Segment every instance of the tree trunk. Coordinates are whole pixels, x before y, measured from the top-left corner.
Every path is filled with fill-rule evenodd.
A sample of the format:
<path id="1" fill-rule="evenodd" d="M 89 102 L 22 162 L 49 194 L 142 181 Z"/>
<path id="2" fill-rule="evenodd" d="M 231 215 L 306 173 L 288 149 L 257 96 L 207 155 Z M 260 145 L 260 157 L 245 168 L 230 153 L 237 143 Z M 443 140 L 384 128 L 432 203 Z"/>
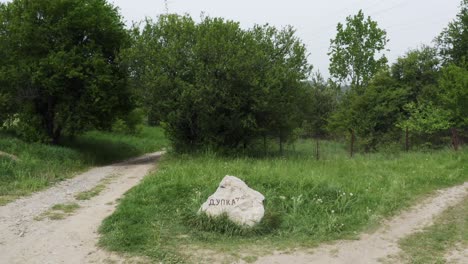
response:
<path id="1" fill-rule="evenodd" d="M 283 145 L 283 139 L 281 135 L 281 134 L 280 132 L 279 141 L 280 151 L 280 155 L 283 155 L 284 154 Z"/>
<path id="2" fill-rule="evenodd" d="M 354 129 L 351 129 L 351 137 L 350 152 L 350 157 L 353 157 L 354 153 L 354 149 L 355 135 Z"/>
<path id="3" fill-rule="evenodd" d="M 319 160 L 320 158 L 319 143 L 319 138 L 317 138 L 316 141 L 316 159 Z"/>
<path id="4" fill-rule="evenodd" d="M 46 129 L 47 135 L 51 141 L 52 144 L 55 145 L 59 144 L 59 142 L 61 135 L 61 127 L 57 126 L 55 122 L 55 114 L 56 98 L 52 96 L 49 96 L 47 101 L 47 105 L 45 109 L 45 113 L 43 113 L 43 118 Z"/>
<path id="5" fill-rule="evenodd" d="M 58 128 L 54 130 L 52 140 L 52 144 L 54 145 L 58 145 L 60 143 L 61 133 L 61 129 L 59 126 Z"/>
<path id="6" fill-rule="evenodd" d="M 459 147 L 459 142 L 458 133 L 456 128 L 451 128 L 452 138 L 452 144 L 455 151 L 458 151 Z"/>
<path id="7" fill-rule="evenodd" d="M 405 135 L 405 149 L 407 153 L 409 150 L 409 132 L 407 127 L 406 126 Z"/>

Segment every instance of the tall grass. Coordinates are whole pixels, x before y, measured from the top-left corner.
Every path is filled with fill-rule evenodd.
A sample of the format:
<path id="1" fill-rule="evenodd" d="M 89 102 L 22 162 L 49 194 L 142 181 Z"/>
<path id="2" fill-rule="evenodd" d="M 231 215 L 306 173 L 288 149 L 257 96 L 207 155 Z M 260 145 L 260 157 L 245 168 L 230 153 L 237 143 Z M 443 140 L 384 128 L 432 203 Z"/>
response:
<path id="1" fill-rule="evenodd" d="M 129 192 L 121 202 L 116 212 L 103 222 L 101 244 L 113 250 L 143 254 L 161 260 L 184 260 L 183 249 L 192 246 L 226 251 L 253 247 L 260 244 L 276 247 L 310 246 L 322 241 L 353 237 L 359 232 L 377 225 L 381 219 L 393 215 L 434 190 L 458 184 L 468 179 L 468 151 L 454 152 L 449 149 L 430 153 L 406 153 L 390 154 L 380 153 L 361 155 L 349 158 L 345 146 L 332 142 L 322 142 L 322 159 L 317 161 L 314 154 L 314 142 L 304 141 L 296 145 L 295 151 L 289 150 L 286 157 L 253 158 L 245 157 L 229 158 L 210 153 L 195 155 L 169 155 L 163 158 L 159 171 L 148 177 L 138 186 Z M 224 221 L 208 223 L 214 225 L 226 225 L 226 229 L 218 226 L 207 227 L 207 219 L 187 219 L 187 214 L 197 218 L 196 213 L 201 205 L 216 189 L 224 175 L 234 175 L 244 180 L 248 185 L 264 194 L 266 212 L 281 217 L 280 226 L 269 232 L 231 232 L 232 228 Z"/>
<path id="2" fill-rule="evenodd" d="M 0 156 L 0 205 L 19 197 L 42 189 L 56 182 L 70 177 L 76 173 L 92 166 L 105 164 L 125 159 L 148 152 L 155 151 L 168 145 L 161 129 L 146 127 L 141 134 L 133 136 L 94 131 L 87 133 L 72 140 L 65 140 L 62 146 L 55 146 L 36 143 L 27 143 L 7 134 L 0 134 L 0 150 L 17 156 L 20 160 L 16 161 L 4 156 Z"/>

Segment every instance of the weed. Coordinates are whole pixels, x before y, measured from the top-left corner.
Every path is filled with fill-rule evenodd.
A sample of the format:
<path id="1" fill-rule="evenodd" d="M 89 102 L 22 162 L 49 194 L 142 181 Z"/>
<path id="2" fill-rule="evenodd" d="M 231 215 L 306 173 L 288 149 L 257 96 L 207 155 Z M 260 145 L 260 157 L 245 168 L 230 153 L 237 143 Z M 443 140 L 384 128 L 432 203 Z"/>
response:
<path id="1" fill-rule="evenodd" d="M 80 200 L 89 200 L 94 197 L 100 194 L 112 180 L 113 179 L 117 176 L 116 175 L 112 175 L 102 180 L 96 185 L 96 186 L 89 190 L 81 192 L 75 195 L 75 199 Z"/>
<path id="2" fill-rule="evenodd" d="M 145 127 L 139 135 L 126 135 L 104 132 L 92 131 L 77 137 L 73 140 L 69 139 L 64 140 L 62 147 L 36 143 L 27 143 L 8 134 L 0 132 L 0 150 L 14 155 L 18 157 L 17 161 L 0 154 L 0 206 L 5 204 L 21 196 L 27 195 L 45 188 L 57 182 L 71 177 L 77 173 L 92 166 L 106 164 L 119 161 L 145 153 L 158 150 L 168 145 L 161 128 Z"/>
<path id="3" fill-rule="evenodd" d="M 392 154 L 380 153 L 357 155 L 351 159 L 346 152 L 346 146 L 333 142 L 323 142 L 321 146 L 321 160 L 317 161 L 314 155 L 313 141 L 301 141 L 296 146 L 296 152 L 286 151 L 284 157 L 277 156 L 256 158 L 220 156 L 211 152 L 191 155 L 168 154 L 163 157 L 159 164 L 159 170 L 146 177 L 141 184 L 130 191 L 122 198 L 116 212 L 104 221 L 100 229 L 102 236 L 100 244 L 112 250 L 141 254 L 166 262 L 165 256 L 182 256 L 182 248 L 207 248 L 225 253 L 246 250 L 262 245 L 271 249 L 301 247 L 315 245 L 320 242 L 346 238 L 355 238 L 356 234 L 375 226 L 384 218 L 391 216 L 438 189 L 462 183 L 468 179 L 468 150 L 456 152 L 443 150 L 426 153 L 415 152 Z M 225 175 L 235 175 L 242 179 L 252 188 L 262 193 L 266 198 L 264 202 L 266 215 L 262 225 L 252 229 L 245 229 L 234 224 L 224 217 L 212 219 L 196 214 L 201 205 L 214 192 Z"/>
<path id="4" fill-rule="evenodd" d="M 72 215 L 76 210 L 80 208 L 79 204 L 73 203 L 67 203 L 65 204 L 56 204 L 53 206 L 48 210 L 44 212 L 40 215 L 36 217 L 35 216 L 35 220 L 40 221 L 46 218 L 50 219 L 51 220 L 59 220 L 63 219 L 67 216 Z"/>
<path id="5" fill-rule="evenodd" d="M 444 255 L 454 248 L 457 243 L 468 246 L 468 196 L 461 203 L 448 209 L 437 218 L 432 226 L 426 228 L 420 232 L 414 234 L 401 240 L 400 243 L 403 252 L 399 257 L 407 263 L 445 263 Z"/>

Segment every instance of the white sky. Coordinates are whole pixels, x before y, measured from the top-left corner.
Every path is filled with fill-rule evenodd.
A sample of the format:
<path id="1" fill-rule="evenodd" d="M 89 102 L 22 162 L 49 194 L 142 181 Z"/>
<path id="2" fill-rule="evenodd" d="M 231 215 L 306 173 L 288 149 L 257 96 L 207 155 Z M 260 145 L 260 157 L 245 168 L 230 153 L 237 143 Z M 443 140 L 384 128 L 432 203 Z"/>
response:
<path id="1" fill-rule="evenodd" d="M 292 24 L 297 30 L 297 34 L 306 45 L 310 54 L 309 61 L 314 66 L 314 70 L 320 70 L 324 76 L 328 78 L 328 67 L 329 61 L 327 53 L 330 41 L 336 35 L 336 23 L 344 21 L 348 15 L 355 14 L 361 9 L 377 21 L 380 27 L 386 30 L 390 41 L 387 47 L 390 51 L 386 53 L 390 62 L 394 62 L 397 57 L 403 55 L 408 49 L 417 47 L 422 44 L 429 44 L 457 14 L 461 0 L 324 0 L 320 1 L 308 0 L 292 0 L 286 1 L 266 0 L 168 0 L 168 9 L 170 13 L 189 14 L 195 19 L 199 18 L 202 12 L 211 17 L 222 17 L 240 22 L 242 27 L 247 28 L 251 27 L 255 24 L 263 24 L 267 23 L 279 27 Z M 159 14 L 165 13 L 165 0 L 107 0 L 120 8 L 128 26 L 134 21 L 140 21 L 147 17 L 155 18 Z"/>
<path id="2" fill-rule="evenodd" d="M 266 0 L 168 0 L 168 8 L 170 13 L 187 13 L 195 18 L 199 18 L 202 11 L 210 17 L 222 17 L 240 22 L 243 28 L 248 28 L 256 24 L 263 24 L 267 23 L 279 27 L 292 24 L 297 30 L 297 34 L 306 45 L 309 53 L 309 62 L 314 66 L 314 70 L 320 70 L 324 76 L 328 77 L 328 69 L 329 59 L 327 54 L 330 41 L 336 34 L 336 23 L 344 21 L 348 15 L 357 13 L 359 9 L 363 9 L 365 15 L 369 15 L 376 20 L 381 28 L 385 29 L 390 40 L 387 47 L 390 51 L 386 53 L 390 62 L 394 62 L 398 56 L 403 55 L 408 49 L 417 47 L 422 44 L 429 44 L 456 15 L 459 8 L 460 0 L 320 0 L 292 0 L 286 1 Z M 165 5 L 163 0 L 109 0 L 119 7 L 128 24 L 142 20 L 145 16 L 152 17 L 165 12 Z"/>

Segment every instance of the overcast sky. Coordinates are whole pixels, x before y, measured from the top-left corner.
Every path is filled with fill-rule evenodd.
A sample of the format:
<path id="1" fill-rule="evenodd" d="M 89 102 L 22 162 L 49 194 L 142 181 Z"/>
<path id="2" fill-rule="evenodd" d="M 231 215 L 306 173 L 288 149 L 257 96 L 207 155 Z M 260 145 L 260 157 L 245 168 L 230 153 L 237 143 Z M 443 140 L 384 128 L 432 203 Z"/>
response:
<path id="1" fill-rule="evenodd" d="M 411 48 L 415 48 L 423 44 L 429 44 L 456 15 L 461 0 L 320 0 L 291 0 L 285 1 L 267 0 L 168 0 L 168 9 L 169 13 L 189 14 L 193 17 L 198 19 L 203 11 L 207 16 L 222 17 L 240 22 L 243 28 L 248 28 L 256 24 L 263 24 L 267 23 L 279 27 L 292 24 L 297 30 L 297 34 L 307 46 L 309 54 L 309 62 L 313 65 L 315 70 L 319 70 L 327 77 L 329 60 L 327 54 L 330 41 L 336 35 L 336 23 L 344 21 L 348 15 L 355 14 L 361 9 L 377 21 L 380 27 L 386 30 L 390 41 L 387 47 L 390 51 L 386 53 L 391 63 Z M 120 8 L 128 26 L 134 21 L 140 21 L 146 17 L 154 18 L 158 15 L 166 12 L 164 0 L 108 0 Z"/>
<path id="2" fill-rule="evenodd" d="M 329 60 L 327 54 L 330 41 L 336 35 L 336 23 L 344 21 L 348 15 L 355 14 L 361 9 L 377 21 L 380 27 L 386 30 L 389 38 L 387 57 L 391 63 L 411 48 L 415 48 L 423 44 L 429 44 L 457 14 L 460 0 L 320 0 L 291 0 L 285 1 L 265 0 L 168 0 L 168 9 L 170 13 L 187 13 L 198 19 L 203 11 L 207 16 L 222 17 L 240 22 L 243 28 L 248 28 L 256 24 L 263 24 L 267 23 L 279 27 L 292 24 L 297 30 L 297 34 L 307 46 L 309 54 L 309 62 L 314 66 L 314 70 L 319 70 L 327 77 Z M 146 16 L 153 17 L 165 12 L 165 2 L 161 0 L 110 0 L 119 7 L 128 24 L 141 20 Z"/>

